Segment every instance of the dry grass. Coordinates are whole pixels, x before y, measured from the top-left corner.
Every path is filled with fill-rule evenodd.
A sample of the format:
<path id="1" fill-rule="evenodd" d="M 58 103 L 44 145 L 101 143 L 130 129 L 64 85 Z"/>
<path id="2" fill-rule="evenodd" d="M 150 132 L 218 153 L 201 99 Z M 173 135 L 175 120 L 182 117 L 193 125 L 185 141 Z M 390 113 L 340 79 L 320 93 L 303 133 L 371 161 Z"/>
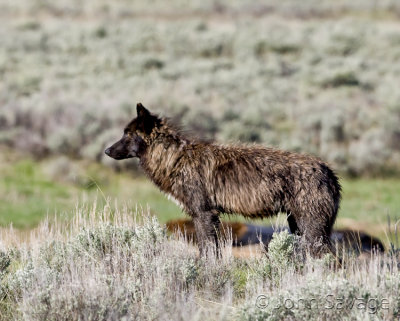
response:
<path id="1" fill-rule="evenodd" d="M 330 259 L 316 260 L 303 256 L 300 243 L 296 238 L 285 233 L 276 234 L 269 247 L 268 255 L 255 250 L 244 258 L 236 256 L 231 246 L 225 245 L 220 260 L 211 255 L 206 258 L 199 258 L 196 249 L 181 236 L 167 236 L 163 227 L 151 216 L 131 212 L 125 208 L 115 209 L 107 205 L 104 209 L 88 208 L 77 209 L 74 218 L 68 226 L 44 223 L 21 240 L 15 232 L 3 230 L 0 239 L 0 320 L 131 320 L 135 319 L 186 320 L 206 319 L 211 320 L 346 320 L 363 319 L 370 316 L 389 321 L 398 315 L 400 283 L 396 251 L 380 256 L 374 254 L 363 260 L 350 256 L 343 257 L 343 268 L 334 268 Z M 258 295 L 265 295 L 262 307 Z"/>

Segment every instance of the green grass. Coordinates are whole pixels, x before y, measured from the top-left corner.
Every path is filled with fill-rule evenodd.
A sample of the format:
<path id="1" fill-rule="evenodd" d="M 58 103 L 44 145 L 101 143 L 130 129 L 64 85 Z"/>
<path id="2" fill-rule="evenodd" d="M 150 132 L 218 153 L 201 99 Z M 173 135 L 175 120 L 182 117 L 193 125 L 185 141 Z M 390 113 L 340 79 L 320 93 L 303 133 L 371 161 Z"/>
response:
<path id="1" fill-rule="evenodd" d="M 394 223 L 400 219 L 400 199 L 399 195 L 400 187 L 400 179 L 360 179 L 352 180 L 342 179 L 343 195 L 343 199 L 337 222 L 337 226 L 358 229 L 366 231 L 380 238 L 387 243 L 389 239 L 393 239 L 393 233 Z M 389 219 L 391 232 L 389 229 Z"/>
<path id="2" fill-rule="evenodd" d="M 113 204 L 116 200 L 119 205 L 127 205 L 133 209 L 137 206 L 144 209 L 150 208 L 151 212 L 158 215 L 162 223 L 174 218 L 183 217 L 182 210 L 170 201 L 154 186 L 144 176 L 133 176 L 128 172 L 117 174 L 108 168 L 95 164 L 75 164 L 77 173 L 67 173 L 76 178 L 68 182 L 61 172 L 56 178 L 46 173 L 46 166 L 50 166 L 48 162 L 37 163 L 28 159 L 0 165 L 0 226 L 7 226 L 12 223 L 14 227 L 26 229 L 34 227 L 47 216 L 52 217 L 56 214 L 60 219 L 67 218 L 75 207 L 77 205 L 97 200 L 101 207 L 107 201 Z"/>
<path id="3" fill-rule="evenodd" d="M 183 217 L 184 215 L 181 209 L 172 201 L 168 200 L 166 196 L 161 192 L 158 189 L 152 182 L 145 177 L 140 176 L 136 177 L 130 177 L 129 174 L 116 175 L 113 179 L 115 179 L 115 189 L 111 190 L 104 186 L 100 186 L 104 189 L 105 196 L 117 200 L 119 204 L 126 203 L 132 207 L 138 206 L 139 210 L 140 208 L 147 209 L 148 206 L 151 213 L 156 214 L 161 222 L 165 222 L 171 219 Z"/>
<path id="4" fill-rule="evenodd" d="M 0 171 L 1 180 L 0 185 L 0 225 L 7 225 L 11 223 L 16 227 L 21 228 L 32 227 L 41 221 L 46 215 L 70 209 L 70 203 L 72 196 L 73 187 L 63 185 L 50 180 L 42 175 L 37 165 L 33 162 L 28 160 L 24 160 L 10 166 L 7 166 Z"/>
<path id="5" fill-rule="evenodd" d="M 355 180 L 342 180 L 343 190 L 343 200 L 341 208 L 341 212 L 344 217 L 362 221 L 366 220 L 372 223 L 379 223 L 386 222 L 388 214 L 392 218 L 400 218 L 400 199 L 399 195 L 400 187 L 400 179 L 359 179 Z"/>
<path id="6" fill-rule="evenodd" d="M 99 205 L 104 205 L 107 199 L 111 204 L 126 205 L 133 209 L 137 208 L 149 209 L 163 223 L 171 219 L 186 217 L 182 210 L 155 187 L 150 180 L 139 174 L 130 172 L 116 173 L 110 169 L 99 164 L 71 162 L 74 166 L 67 173 L 75 178 L 67 182 L 63 173 L 57 173 L 56 177 L 49 175 L 47 170 L 52 163 L 48 161 L 39 163 L 27 159 L 0 165 L 0 226 L 6 226 L 12 223 L 15 228 L 31 228 L 35 226 L 48 215 L 52 217 L 56 214 L 59 219 L 68 217 L 77 204 L 81 204 L 88 201 L 92 202 L 96 199 Z M 400 179 L 342 179 L 343 193 L 343 198 L 336 226 L 358 228 L 383 237 L 387 224 L 389 215 L 392 223 L 400 217 L 400 199 L 397 194 L 400 189 Z M 225 215 L 223 219 L 246 221 L 242 217 Z M 276 217 L 269 220 L 257 221 L 257 223 L 266 224 L 276 223 Z M 279 221 L 285 221 L 282 216 Z"/>

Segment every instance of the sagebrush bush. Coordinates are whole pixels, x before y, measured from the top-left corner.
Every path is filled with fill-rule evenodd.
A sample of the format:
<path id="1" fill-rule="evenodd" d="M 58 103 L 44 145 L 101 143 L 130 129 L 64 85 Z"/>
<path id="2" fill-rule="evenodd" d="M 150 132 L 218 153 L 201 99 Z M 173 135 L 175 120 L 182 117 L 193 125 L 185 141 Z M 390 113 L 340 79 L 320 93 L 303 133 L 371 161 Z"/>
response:
<path id="1" fill-rule="evenodd" d="M 43 224 L 27 243 L 7 248 L 7 240 L 0 239 L 4 248 L 0 255 L 0 320 L 132 320 L 136 319 L 185 320 L 322 320 L 358 320 L 375 317 L 386 320 L 398 317 L 400 309 L 400 283 L 397 260 L 394 255 L 373 255 L 365 261 L 348 256 L 345 268 L 334 268 L 324 261 L 305 258 L 299 248 L 301 240 L 285 232 L 275 233 L 267 253 L 261 251 L 258 255 L 240 259 L 232 256 L 231 245 L 223 244 L 221 257 L 200 258 L 195 247 L 181 236 L 166 234 L 166 230 L 154 217 L 130 212 L 125 209 L 111 209 L 108 205 L 103 209 L 78 209 L 76 215 L 68 226 Z"/>
<path id="2" fill-rule="evenodd" d="M 397 64 L 400 53 L 400 44 L 393 20 L 376 19 L 377 15 L 394 15 L 399 12 L 399 4 L 393 0 L 376 3 L 364 0 L 350 2 L 330 0 L 326 2 L 309 1 L 300 5 L 293 0 L 283 3 L 274 0 L 267 4 L 261 2 L 237 1 L 221 4 L 214 1 L 195 1 L 185 5 L 185 9 L 178 14 L 176 8 L 182 9 L 181 0 L 171 1 L 168 6 L 159 1 L 153 2 L 151 13 L 143 1 L 121 1 L 111 4 L 104 1 L 88 1 L 83 5 L 66 1 L 33 3 L 23 0 L 16 3 L 0 3 L 0 8 L 3 13 L 0 55 L 0 71 L 4 84 L 0 97 L 0 143 L 42 157 L 58 154 L 98 161 L 120 168 L 128 165 L 107 161 L 102 150 L 121 135 L 123 126 L 135 115 L 134 105 L 140 101 L 154 111 L 180 120 L 184 126 L 200 136 L 210 139 L 218 138 L 224 142 L 233 141 L 255 142 L 315 154 L 331 162 L 336 169 L 355 175 L 372 175 L 399 172 L 400 151 L 398 141 L 400 122 L 398 115 Z M 114 17 L 118 23 L 107 25 L 103 22 Z M 219 13 L 224 15 L 223 24 L 215 21 Z M 71 26 L 70 16 L 82 18 Z M 335 21 L 319 18 L 336 16 Z M 12 18 L 17 14 L 23 17 L 17 21 Z M 370 149 L 369 139 L 373 139 L 373 150 Z M 177 19 L 163 19 L 171 15 Z M 132 16 L 136 19 L 119 19 Z"/>
<path id="3" fill-rule="evenodd" d="M 268 245 L 268 255 L 271 259 L 274 265 L 279 268 L 283 268 L 292 262 L 295 251 L 295 235 L 291 234 L 286 230 L 279 233 L 274 233 L 271 241 Z"/>

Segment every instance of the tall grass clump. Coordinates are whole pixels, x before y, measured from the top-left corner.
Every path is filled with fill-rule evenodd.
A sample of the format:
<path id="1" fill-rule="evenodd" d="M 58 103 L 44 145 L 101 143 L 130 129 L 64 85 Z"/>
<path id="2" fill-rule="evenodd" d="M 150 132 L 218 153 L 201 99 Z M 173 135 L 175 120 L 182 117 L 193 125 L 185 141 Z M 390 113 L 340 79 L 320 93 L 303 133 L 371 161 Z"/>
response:
<path id="1" fill-rule="evenodd" d="M 24 239 L 18 240 L 12 229 L 3 233 L 0 240 L 0 320 L 132 320 L 136 319 L 185 320 L 208 319 L 213 320 L 351 320 L 377 317 L 382 320 L 389 320 L 399 316 L 400 279 L 396 254 L 372 255 L 365 261 L 349 256 L 344 267 L 334 268 L 322 260 L 305 259 L 298 251 L 301 240 L 285 232 L 275 234 L 267 251 L 260 255 L 253 254 L 246 258 L 234 258 L 231 245 L 223 244 L 221 258 L 211 255 L 200 259 L 197 249 L 181 235 L 168 235 L 165 228 L 153 217 L 144 212 L 133 212 L 125 208 L 107 206 L 102 209 L 80 207 L 67 227 L 58 223 L 44 223 Z"/>

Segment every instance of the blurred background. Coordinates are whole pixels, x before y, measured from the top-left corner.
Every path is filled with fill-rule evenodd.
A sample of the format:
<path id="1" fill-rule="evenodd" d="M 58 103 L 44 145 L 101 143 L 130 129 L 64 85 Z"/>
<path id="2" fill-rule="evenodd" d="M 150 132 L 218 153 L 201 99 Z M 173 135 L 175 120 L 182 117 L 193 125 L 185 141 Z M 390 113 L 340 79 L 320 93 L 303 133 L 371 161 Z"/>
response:
<path id="1" fill-rule="evenodd" d="M 195 1 L 93 0 L 31 0 L 0 1 L 0 225 L 26 229 L 34 227 L 45 217 L 67 218 L 75 207 L 95 200 L 102 205 L 108 198 L 122 206 L 149 208 L 164 222 L 172 218 L 184 217 L 180 209 L 166 199 L 143 175 L 134 160 L 117 162 L 104 155 L 104 148 L 121 137 L 123 126 L 136 116 L 135 103 L 141 102 L 152 111 L 173 118 L 198 136 L 223 142 L 251 142 L 316 155 L 329 162 L 341 177 L 344 193 L 337 226 L 363 229 L 386 240 L 390 220 L 392 227 L 400 215 L 400 4 L 397 0 L 322 0 L 268 0 Z"/>

